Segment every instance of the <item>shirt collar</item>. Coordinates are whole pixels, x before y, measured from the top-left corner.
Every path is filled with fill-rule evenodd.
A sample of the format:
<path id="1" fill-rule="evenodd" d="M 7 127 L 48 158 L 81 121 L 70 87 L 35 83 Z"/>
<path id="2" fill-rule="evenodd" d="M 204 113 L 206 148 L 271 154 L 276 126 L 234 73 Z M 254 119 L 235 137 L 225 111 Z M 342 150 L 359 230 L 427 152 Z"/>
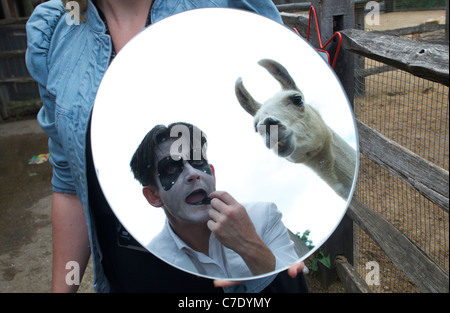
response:
<path id="1" fill-rule="evenodd" d="M 204 254 L 193 249 L 184 242 L 173 230 L 167 218 L 165 224 L 165 225 L 171 237 L 175 243 L 177 248 L 187 254 L 198 259 L 200 262 L 207 263 L 215 263 L 211 257 Z M 209 240 L 209 250 L 211 255 L 212 253 L 215 257 L 219 256 L 217 254 L 221 252 L 217 250 L 219 250 L 216 246 L 221 243 L 216 242 L 217 240 L 211 232 Z"/>
<path id="2" fill-rule="evenodd" d="M 176 234 L 175 233 L 169 223 L 168 219 L 166 219 L 165 223 L 165 227 L 166 227 L 171 237 L 175 243 L 178 249 L 181 250 L 187 249 L 188 250 L 194 250 L 191 248 Z"/>

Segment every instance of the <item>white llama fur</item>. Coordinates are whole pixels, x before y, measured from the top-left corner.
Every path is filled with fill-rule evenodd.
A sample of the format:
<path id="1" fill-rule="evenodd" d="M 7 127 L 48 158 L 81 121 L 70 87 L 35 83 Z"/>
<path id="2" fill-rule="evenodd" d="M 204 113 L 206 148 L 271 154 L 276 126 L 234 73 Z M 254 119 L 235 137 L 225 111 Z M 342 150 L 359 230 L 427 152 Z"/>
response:
<path id="1" fill-rule="evenodd" d="M 255 129 L 265 140 L 267 147 L 272 149 L 280 156 L 294 163 L 302 163 L 310 168 L 315 172 L 342 198 L 346 199 L 349 195 L 353 182 L 356 163 L 356 151 L 345 141 L 329 127 L 325 123 L 317 110 L 305 103 L 303 94 L 285 68 L 274 60 L 264 59 L 257 63 L 265 68 L 281 85 L 282 90 L 262 104 L 257 102 L 244 87 L 241 77 L 237 79 L 235 87 L 236 96 L 242 107 L 253 116 Z M 277 131 L 274 135 L 270 130 L 275 124 Z"/>

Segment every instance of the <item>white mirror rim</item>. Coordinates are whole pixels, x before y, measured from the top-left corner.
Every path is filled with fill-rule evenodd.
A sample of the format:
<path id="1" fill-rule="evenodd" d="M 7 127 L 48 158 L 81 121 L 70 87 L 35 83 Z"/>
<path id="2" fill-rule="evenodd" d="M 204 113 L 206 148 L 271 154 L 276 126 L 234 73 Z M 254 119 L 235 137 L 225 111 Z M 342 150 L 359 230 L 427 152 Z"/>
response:
<path id="1" fill-rule="evenodd" d="M 194 10 L 175 15 L 152 25 L 129 42 L 115 58 L 104 77 L 98 92 L 93 111 L 91 126 L 92 152 L 98 179 L 107 200 L 118 219 L 137 241 L 145 247 L 163 228 L 165 217 L 163 210 L 151 206 L 142 194 L 142 187 L 133 177 L 129 164 L 133 154 L 147 132 L 155 125 L 181 121 L 192 123 L 205 132 L 208 138 L 208 159 L 216 168 L 217 190 L 226 190 L 240 202 L 266 201 L 275 203 L 283 215 L 282 221 L 294 234 L 309 231 L 314 248 L 297 260 L 303 260 L 316 250 L 333 232 L 343 218 L 353 193 L 358 165 L 358 142 L 354 118 L 347 98 L 332 69 L 306 41 L 288 28 L 261 16 L 240 10 L 215 8 Z M 342 199 L 310 169 L 302 164 L 296 164 L 279 157 L 265 147 L 263 140 L 254 130 L 253 118 L 241 108 L 233 90 L 236 78 L 241 77 L 247 89 L 259 102 L 264 102 L 280 90 L 280 84 L 263 68 L 256 63 L 262 59 L 273 59 L 283 65 L 293 77 L 308 103 L 319 111 L 324 121 L 355 150 L 355 172 L 352 188 L 347 199 Z M 252 279 L 275 273 L 271 272 L 264 275 L 243 277 L 238 279 Z M 192 272 L 193 274 L 213 278 L 228 278 L 210 276 Z"/>

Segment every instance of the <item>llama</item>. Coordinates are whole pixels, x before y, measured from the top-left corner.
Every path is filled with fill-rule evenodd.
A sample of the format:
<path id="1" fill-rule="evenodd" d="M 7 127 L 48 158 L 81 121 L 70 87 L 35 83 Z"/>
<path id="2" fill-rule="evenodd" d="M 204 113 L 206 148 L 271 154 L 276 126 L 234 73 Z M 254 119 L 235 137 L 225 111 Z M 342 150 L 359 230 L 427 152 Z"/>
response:
<path id="1" fill-rule="evenodd" d="M 303 93 L 296 85 L 293 79 L 285 68 L 274 60 L 264 59 L 257 62 L 265 69 L 281 84 L 282 90 L 262 104 L 257 102 L 245 88 L 241 78 L 237 79 L 235 87 L 236 96 L 243 109 L 254 117 L 254 128 L 264 138 L 267 147 L 275 151 L 278 155 L 294 163 L 302 163 L 310 168 L 322 179 L 340 196 L 346 200 L 349 195 L 353 181 L 356 162 L 356 151 L 329 127 L 324 122 L 318 111 L 304 101 Z"/>

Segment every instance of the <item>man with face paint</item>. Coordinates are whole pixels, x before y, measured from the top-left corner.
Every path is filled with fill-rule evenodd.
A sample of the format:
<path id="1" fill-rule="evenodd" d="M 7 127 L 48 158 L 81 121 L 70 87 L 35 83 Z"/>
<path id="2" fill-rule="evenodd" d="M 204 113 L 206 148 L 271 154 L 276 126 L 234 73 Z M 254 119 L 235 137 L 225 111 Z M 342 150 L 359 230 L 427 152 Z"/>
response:
<path id="1" fill-rule="evenodd" d="M 281 221 L 281 214 L 274 204 L 261 202 L 242 205 L 228 193 L 216 190 L 214 168 L 206 159 L 206 137 L 197 127 L 186 123 L 175 123 L 166 127 L 159 124 L 147 134 L 133 156 L 130 164 L 135 177 L 143 186 L 143 194 L 151 205 L 162 208 L 167 216 L 166 223 L 163 230 L 147 247 L 158 256 L 171 264 L 186 270 L 214 277 L 231 278 L 240 278 L 263 274 L 288 266 L 298 259 L 286 228 Z"/>

